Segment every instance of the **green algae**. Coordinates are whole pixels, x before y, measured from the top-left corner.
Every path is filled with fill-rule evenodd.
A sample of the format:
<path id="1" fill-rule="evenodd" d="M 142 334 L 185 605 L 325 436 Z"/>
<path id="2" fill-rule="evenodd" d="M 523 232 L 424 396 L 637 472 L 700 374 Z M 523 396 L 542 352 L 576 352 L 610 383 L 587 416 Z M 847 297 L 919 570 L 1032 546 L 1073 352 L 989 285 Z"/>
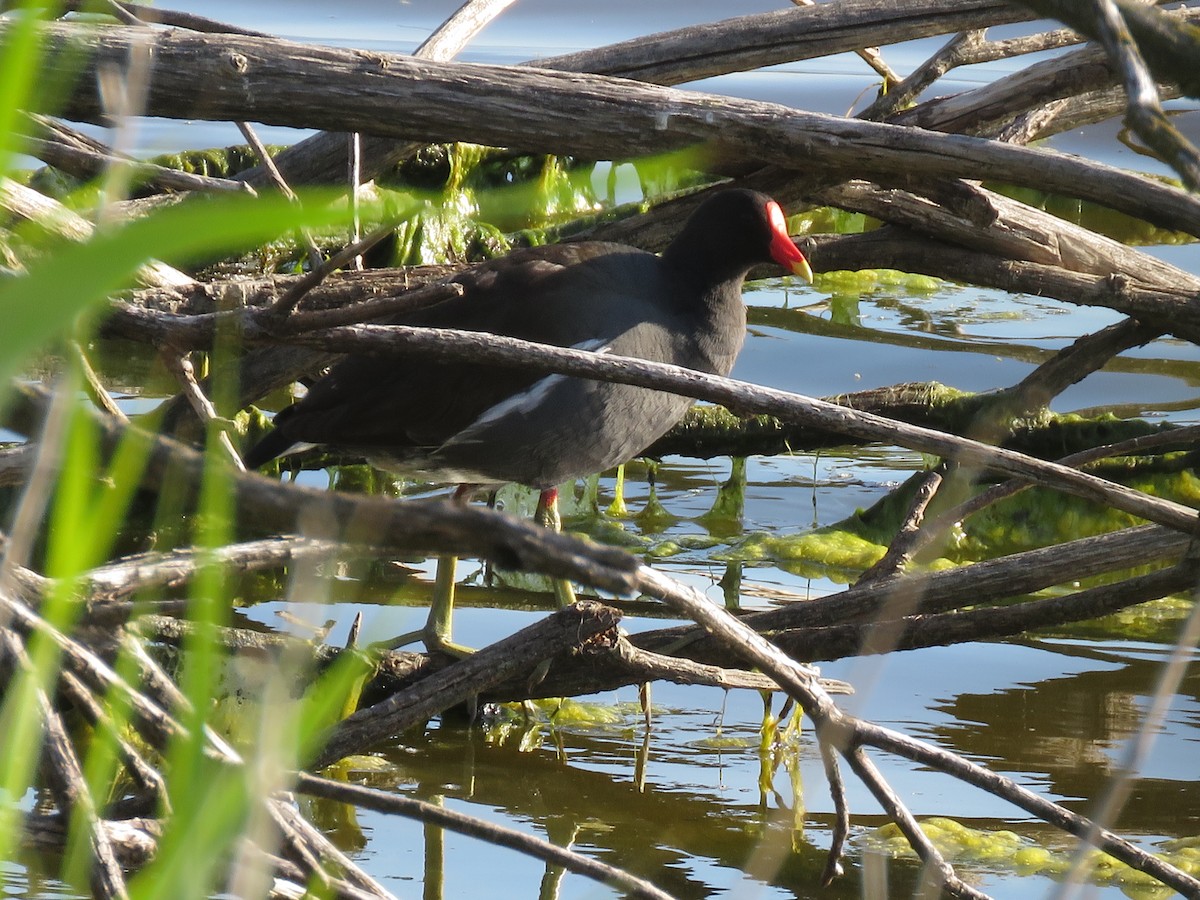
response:
<path id="1" fill-rule="evenodd" d="M 510 247 L 500 229 L 476 220 L 468 203 L 458 204 L 427 202 L 419 206 L 418 210 L 396 225 L 391 253 L 382 262 L 389 266 L 433 265 L 476 258 L 500 256 Z"/>
<path id="2" fill-rule="evenodd" d="M 1143 523 L 1138 517 L 1088 500 L 1046 489 L 1032 488 L 994 503 L 960 523 L 941 552 L 941 558 L 927 561 L 928 565 L 964 564 L 1053 545 L 1068 540 L 1105 533 Z M 752 534 L 733 548 L 727 557 L 750 561 L 807 559 L 842 568 L 867 567 L 885 552 L 910 504 L 920 474 L 866 510 L 859 510 L 841 522 L 798 535 Z M 1200 508 L 1200 480 L 1192 470 L 1135 475 L 1121 480 L 1123 484 L 1151 495 Z M 932 518 L 949 505 L 950 499 L 930 505 L 926 518 Z"/>
<path id="3" fill-rule="evenodd" d="M 833 207 L 826 206 L 813 208 L 787 218 L 789 234 L 804 235 L 822 233 L 857 234 L 872 230 L 879 227 L 879 221 L 861 213 L 850 212 Z"/>
<path id="4" fill-rule="evenodd" d="M 722 544 L 720 538 L 712 535 L 695 534 L 674 537 L 670 539 L 654 542 L 645 547 L 646 556 L 652 558 L 663 559 L 689 552 L 709 550 Z"/>
<path id="5" fill-rule="evenodd" d="M 1073 539 L 1095 535 L 1142 524 L 1143 520 L 1122 511 L 1071 495 L 1035 488 L 1002 500 L 973 515 L 963 523 L 961 537 L 944 553 L 955 562 L 967 562 L 1034 549 Z M 1150 495 L 1194 507 L 1200 506 L 1200 480 L 1192 470 L 1173 473 L 1136 474 L 1121 480 L 1125 485 Z"/>
<path id="6" fill-rule="evenodd" d="M 936 277 L 890 269 L 863 269 L 859 270 L 839 270 L 820 273 L 815 276 L 814 286 L 817 290 L 830 293 L 834 298 L 856 298 L 885 289 L 898 289 L 908 294 L 921 295 L 931 294 L 946 287 L 946 282 Z"/>
<path id="7" fill-rule="evenodd" d="M 1009 871 L 1022 876 L 1039 875 L 1052 878 L 1064 877 L 1073 865 L 1075 848 L 1071 846 L 1055 849 L 1044 847 L 1009 830 L 989 830 L 972 828 L 948 817 L 930 817 L 919 822 L 922 831 L 947 860 L 958 865 L 974 865 L 997 871 Z M 1173 896 L 1173 892 L 1156 879 L 1099 850 L 1089 850 L 1085 861 L 1088 880 L 1094 884 L 1118 886 L 1132 898 L 1162 898 Z M 1193 876 L 1200 871 L 1200 850 L 1197 837 L 1162 841 L 1155 856 Z M 895 858 L 915 858 L 916 854 L 895 823 L 889 823 L 868 833 L 867 840 L 872 848 Z"/>
<path id="8" fill-rule="evenodd" d="M 924 556 L 918 565 L 927 570 L 939 570 L 1045 547 L 1083 537 L 1102 534 L 1143 523 L 1139 518 L 1088 500 L 1040 488 L 1031 488 L 993 504 L 954 526 L 934 553 Z M 754 532 L 712 557 L 726 561 L 775 565 L 789 572 L 806 577 L 823 577 L 838 583 L 850 583 L 883 556 L 911 505 L 912 495 L 924 475 L 919 472 L 868 509 L 860 510 L 839 522 L 797 534 Z M 1181 598 L 1166 598 L 1106 616 L 1083 626 L 1072 626 L 1070 633 L 1118 634 L 1149 639 L 1171 639 L 1178 623 L 1191 606 Z M 1147 472 L 1134 461 L 1117 461 L 1106 475 L 1121 474 L 1120 482 L 1151 495 L 1200 508 L 1200 479 L 1191 468 Z M 1112 582 L 1159 567 L 1152 565 L 1082 580 L 1061 588 L 1040 592 L 1039 597 Z M 949 484 L 926 511 L 926 519 L 931 520 L 961 497 Z"/>
<path id="9" fill-rule="evenodd" d="M 1034 849 L 1031 843 L 1014 832 L 1007 830 L 990 831 L 972 828 L 947 817 L 930 817 L 919 822 L 921 830 L 948 860 L 981 863 L 1004 863 L 1013 859 L 1018 852 L 1028 849 Z M 915 853 L 896 823 L 889 823 L 868 834 L 872 847 L 895 857 L 916 857 Z"/>
<path id="10" fill-rule="evenodd" d="M 1036 189 L 984 183 L 988 188 L 1038 209 L 1046 211 L 1060 218 L 1131 246 L 1164 245 L 1191 243 L 1197 239 L 1187 233 L 1163 229 L 1144 221 L 1096 203 L 1044 192 Z M 1172 179 L 1164 179 L 1152 174 L 1143 173 L 1146 177 L 1179 186 L 1179 182 Z"/>
<path id="11" fill-rule="evenodd" d="M 753 533 L 726 551 L 713 555 L 718 560 L 745 562 L 770 562 L 790 572 L 818 577 L 829 576 L 841 582 L 873 565 L 886 551 L 886 547 L 835 525 L 798 535 L 780 535 L 763 532 Z"/>
<path id="12" fill-rule="evenodd" d="M 154 164 L 193 174 L 211 177 L 229 178 L 259 165 L 258 156 L 249 145 L 240 144 L 226 147 L 184 151 L 152 157 L 149 161 Z M 287 148 L 282 146 L 267 146 L 268 151 L 273 157 Z"/>
<path id="13" fill-rule="evenodd" d="M 712 532 L 739 533 L 741 529 L 740 523 L 744 512 L 747 480 L 746 457 L 732 457 L 730 477 L 721 484 L 712 506 L 699 520 L 703 524 Z"/>
<path id="14" fill-rule="evenodd" d="M 715 735 L 692 742 L 688 745 L 695 749 L 719 752 L 724 751 L 741 751 L 759 748 L 760 742 L 759 737 L 738 737 L 726 735 Z"/>
<path id="15" fill-rule="evenodd" d="M 533 752 L 544 744 L 547 733 L 561 730 L 615 735 L 622 738 L 630 738 L 636 726 L 644 717 L 639 704 L 630 702 L 602 703 L 581 701 L 570 698 L 547 698 L 518 703 L 488 704 L 478 724 L 486 743 L 493 746 L 515 746 L 522 752 Z M 655 714 L 663 712 L 655 709 Z"/>

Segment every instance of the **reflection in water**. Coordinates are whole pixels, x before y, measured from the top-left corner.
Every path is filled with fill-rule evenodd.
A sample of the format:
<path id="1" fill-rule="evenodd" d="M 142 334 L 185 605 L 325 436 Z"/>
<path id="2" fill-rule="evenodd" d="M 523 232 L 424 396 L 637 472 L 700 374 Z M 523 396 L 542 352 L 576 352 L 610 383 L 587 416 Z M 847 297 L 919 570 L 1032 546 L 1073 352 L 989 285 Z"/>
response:
<path id="1" fill-rule="evenodd" d="M 520 752 L 520 740 L 490 747 L 478 731 L 469 735 L 464 726 L 443 724 L 414 739 L 393 761 L 407 778 L 415 780 L 414 796 L 427 796 L 441 790 L 449 804 L 456 800 L 471 802 L 464 810 L 476 814 L 489 809 L 500 809 L 521 828 L 531 824 L 551 841 L 576 848 L 652 881 L 672 895 L 684 898 L 708 897 L 713 891 L 712 867 L 727 870 L 717 883 L 746 871 L 766 883 L 799 890 L 817 885 L 826 860 L 821 848 L 797 839 L 795 811 L 784 806 L 768 807 L 765 801 L 739 807 L 727 797 L 650 781 L 641 791 L 634 777 L 634 762 L 609 738 L 570 734 L 570 759 L 564 766 L 549 752 Z M 857 896 L 856 878 L 848 877 L 822 895 L 836 898 Z M 605 771 L 591 771 L 576 761 L 612 760 L 614 752 L 627 757 L 624 766 L 605 765 Z M 810 823 L 823 833 L 829 817 L 821 816 Z M 440 837 L 431 836 L 426 849 L 439 847 Z M 468 864 L 465 860 L 447 860 L 449 866 Z M 558 879 L 549 871 L 542 884 Z"/>
<path id="2" fill-rule="evenodd" d="M 736 691 L 725 714 L 676 708 L 656 710 L 653 731 L 647 732 L 635 703 L 615 707 L 619 721 L 559 728 L 550 736 L 538 726 L 498 731 L 449 719 L 402 737 L 381 769 L 362 775 L 368 783 L 425 798 L 442 797 L 446 806 L 532 832 L 646 878 L 677 897 L 699 898 L 725 892 L 747 896 L 840 898 L 913 896 L 922 876 L 914 860 L 888 860 L 871 851 L 865 836 L 886 821 L 860 787 L 850 784 L 853 830 L 846 876 L 824 891 L 818 888 L 832 821 L 828 793 L 810 735 L 802 735 L 793 753 L 758 753 L 754 722 L 762 710 L 753 694 Z M 1162 648 L 1048 640 L 1026 646 L 990 644 L 937 653 L 902 653 L 870 702 L 904 720 L 913 715 L 925 718 L 924 737 L 1005 773 L 1086 815 L 1089 797 L 1100 796 L 1123 741 L 1134 734 L 1161 662 Z M 1196 725 L 1200 716 L 1200 664 L 1192 664 L 1157 747 L 1118 824 L 1121 831 L 1136 837 L 1200 833 L 1200 791 L 1195 782 Z M 1064 860 L 1071 841 L 1017 810 L 898 761 L 875 753 L 889 780 L 920 816 L 946 815 L 982 832 L 1016 830 L 1021 846 L 1046 845 Z M 417 868 L 405 873 L 403 858 L 377 850 L 365 856 L 391 878 L 423 879 L 425 897 L 460 896 L 457 883 L 513 864 L 511 853 L 426 829 L 410 855 Z M 1006 858 L 960 860 L 961 874 L 996 898 L 1038 896 L 1052 883 Z M 541 897 L 608 896 L 583 879 L 544 868 L 488 888 L 487 897 L 530 897 L 540 880 Z M 366 812 L 361 818 L 372 847 L 388 847 L 403 825 Z M 993 667 L 1016 651 L 1034 680 L 995 684 Z M 979 672 L 957 671 L 947 663 L 977 659 Z M 1102 898 L 1123 896 L 1112 886 L 1096 889 Z"/>
<path id="3" fill-rule="evenodd" d="M 1121 752 L 1121 744 L 1137 735 L 1147 700 L 1161 671 L 1161 647 L 1143 655 L 1124 655 L 1097 646 L 1064 644 L 1055 646 L 1057 653 L 1096 660 L 1096 668 L 984 694 L 961 694 L 937 708 L 954 718 L 933 729 L 940 738 L 973 758 L 992 760 L 991 765 L 1002 772 L 1026 774 L 1079 813 L 1089 814 L 1095 798 L 1102 796 Z M 1192 663 L 1175 699 L 1159 752 L 1152 755 L 1147 772 L 1138 780 L 1117 824 L 1118 830 L 1136 834 L 1193 834 L 1200 831 L 1200 783 L 1194 754 L 1195 728 L 1200 717 L 1200 660 Z"/>

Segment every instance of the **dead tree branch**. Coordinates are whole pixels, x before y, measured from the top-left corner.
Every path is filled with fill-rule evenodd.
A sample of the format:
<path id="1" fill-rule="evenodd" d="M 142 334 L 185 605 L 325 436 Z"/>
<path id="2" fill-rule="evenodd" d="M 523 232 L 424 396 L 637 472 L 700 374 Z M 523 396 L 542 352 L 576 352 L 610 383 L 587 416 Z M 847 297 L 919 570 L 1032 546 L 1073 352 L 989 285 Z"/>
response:
<path id="1" fill-rule="evenodd" d="M 1097 202 L 1158 224 L 1200 234 L 1200 201 L 1178 189 L 1110 167 L 1018 146 L 797 111 L 780 105 L 712 96 L 595 76 L 457 63 L 430 63 L 392 54 L 370 63 L 354 52 L 251 38 L 222 36 L 219 49 L 206 36 L 177 33 L 158 36 L 153 49 L 158 63 L 148 97 L 147 114 L 214 119 L 248 119 L 303 127 L 340 128 L 427 141 L 466 141 L 546 152 L 615 159 L 703 144 L 717 154 L 731 153 L 790 168 L 852 167 L 861 175 L 906 170 L 913 176 L 992 178 Z M 66 105 L 72 116 L 93 120 L 104 112 L 89 85 L 94 66 L 123 57 L 135 35 L 120 27 L 91 31 L 65 25 L 46 26 L 48 46 L 88 60 Z M 228 60 L 235 62 L 231 85 Z"/>

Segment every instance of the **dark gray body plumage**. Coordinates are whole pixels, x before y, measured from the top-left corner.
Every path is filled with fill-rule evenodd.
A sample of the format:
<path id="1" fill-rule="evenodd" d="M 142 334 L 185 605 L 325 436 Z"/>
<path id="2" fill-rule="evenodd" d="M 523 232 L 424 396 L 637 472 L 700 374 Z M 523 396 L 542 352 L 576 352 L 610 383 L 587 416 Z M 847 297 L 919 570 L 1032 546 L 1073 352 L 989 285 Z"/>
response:
<path id="1" fill-rule="evenodd" d="M 693 402 L 687 398 L 630 386 L 472 363 L 435 363 L 416 357 L 363 355 L 342 360 L 298 402 L 275 417 L 275 431 L 247 454 L 247 466 L 256 467 L 298 443 L 321 444 L 364 455 L 379 466 L 437 481 L 488 484 L 514 482 L 542 489 L 626 462 L 671 428 Z M 598 242 L 553 245 L 522 250 L 474 268 L 453 279 L 464 286 L 464 295 L 394 322 L 488 332 L 535 341 L 675 364 L 709 373 L 728 375 L 742 344 L 746 327 L 741 282 L 753 263 L 768 260 L 765 238 L 754 232 L 742 240 L 753 247 L 729 249 L 729 239 L 709 220 L 701 235 L 683 232 L 661 257 L 623 245 Z M 752 195 L 754 204 L 744 218 L 762 217 L 760 195 Z"/>

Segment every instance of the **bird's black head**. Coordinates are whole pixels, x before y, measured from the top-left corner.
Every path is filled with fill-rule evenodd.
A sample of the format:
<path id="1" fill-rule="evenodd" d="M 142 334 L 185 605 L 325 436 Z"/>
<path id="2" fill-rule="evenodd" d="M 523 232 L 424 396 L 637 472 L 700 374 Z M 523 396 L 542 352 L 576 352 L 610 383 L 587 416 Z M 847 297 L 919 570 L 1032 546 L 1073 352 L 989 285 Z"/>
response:
<path id="1" fill-rule="evenodd" d="M 744 277 L 747 271 L 756 264 L 774 262 L 811 282 L 812 273 L 808 263 L 788 235 L 783 214 L 778 204 L 765 194 L 743 189 L 717 191 L 698 207 L 664 253 L 664 259 L 690 272 L 718 280 Z"/>

